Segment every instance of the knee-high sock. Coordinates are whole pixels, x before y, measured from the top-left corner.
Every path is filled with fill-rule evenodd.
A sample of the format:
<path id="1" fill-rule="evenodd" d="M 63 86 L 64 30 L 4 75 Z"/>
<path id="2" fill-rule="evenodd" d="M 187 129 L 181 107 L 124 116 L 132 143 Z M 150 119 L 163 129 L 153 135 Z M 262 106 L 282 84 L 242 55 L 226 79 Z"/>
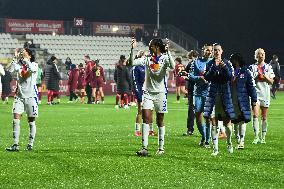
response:
<path id="1" fill-rule="evenodd" d="M 207 143 L 208 142 L 209 143 L 211 136 L 210 138 L 211 134 L 211 127 L 210 123 L 206 123 L 205 130 L 205 142 Z"/>
<path id="2" fill-rule="evenodd" d="M 29 138 L 29 145 L 33 146 L 34 140 L 35 140 L 36 130 L 36 125 L 34 120 L 33 122 L 29 122 L 30 131 Z"/>
<path id="3" fill-rule="evenodd" d="M 228 145 L 232 145 L 232 139 L 231 141 L 232 133 L 232 125 L 230 124 L 225 127 L 225 131 L 227 136 L 227 143 Z"/>
<path id="4" fill-rule="evenodd" d="M 197 123 L 197 127 L 202 137 L 202 140 L 205 140 L 205 136 L 204 129 L 205 131 L 204 126 L 202 123 L 201 123 Z"/>
<path id="5" fill-rule="evenodd" d="M 218 142 L 219 132 L 219 128 L 215 126 L 212 126 L 211 135 L 212 133 L 212 139 L 214 150 L 218 151 Z"/>
<path id="6" fill-rule="evenodd" d="M 149 123 L 149 131 L 154 131 L 153 127 L 153 123 Z"/>
<path id="7" fill-rule="evenodd" d="M 116 94 L 116 105 L 118 105 L 120 97 L 120 95 L 118 94 Z"/>
<path id="8" fill-rule="evenodd" d="M 20 120 L 18 119 L 13 119 L 13 136 L 14 144 L 19 144 L 20 129 Z"/>
<path id="9" fill-rule="evenodd" d="M 42 92 L 38 92 L 38 97 L 40 101 L 42 98 Z"/>
<path id="10" fill-rule="evenodd" d="M 262 120 L 262 138 L 265 139 L 267 131 L 267 125 L 268 127 L 267 120 Z"/>
<path id="11" fill-rule="evenodd" d="M 218 126 L 221 132 L 221 133 L 225 133 L 225 129 L 223 123 L 223 121 L 218 121 Z"/>
<path id="12" fill-rule="evenodd" d="M 143 148 L 147 148 L 148 147 L 148 143 L 149 129 L 149 124 L 143 123 L 142 126 L 142 146 Z"/>
<path id="13" fill-rule="evenodd" d="M 255 138 L 259 138 L 259 123 L 258 118 L 253 118 L 253 125 L 252 123 L 253 126 Z"/>
<path id="14" fill-rule="evenodd" d="M 164 145 L 165 135 L 165 127 L 164 126 L 162 127 L 158 127 L 158 139 L 159 149 L 162 150 L 164 149 Z"/>
<path id="15" fill-rule="evenodd" d="M 140 123 L 135 123 L 135 131 L 140 131 Z"/>
<path id="16" fill-rule="evenodd" d="M 239 125 L 239 129 L 240 139 L 240 143 L 243 143 L 245 138 L 246 128 L 246 123 L 241 123 L 243 124 Z"/>
<path id="17" fill-rule="evenodd" d="M 233 125 L 234 127 L 234 133 L 236 138 L 239 144 L 240 136 L 240 131 L 239 133 L 241 124 L 239 123 L 238 123 Z"/>

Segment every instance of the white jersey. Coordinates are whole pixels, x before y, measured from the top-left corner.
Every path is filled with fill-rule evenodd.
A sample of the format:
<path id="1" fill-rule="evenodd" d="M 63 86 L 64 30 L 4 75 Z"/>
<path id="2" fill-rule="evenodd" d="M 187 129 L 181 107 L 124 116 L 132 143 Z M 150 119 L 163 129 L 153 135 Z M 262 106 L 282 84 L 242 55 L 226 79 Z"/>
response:
<path id="1" fill-rule="evenodd" d="M 270 101 L 270 88 L 269 84 L 265 81 L 263 81 L 256 79 L 258 77 L 259 73 L 259 69 L 261 69 L 261 71 L 263 74 L 264 75 L 271 79 L 272 79 L 276 76 L 275 75 L 272 68 L 269 64 L 265 63 L 264 64 L 261 68 L 259 68 L 257 63 L 252 65 L 251 64 L 251 69 L 253 78 L 257 80 L 255 80 L 256 84 L 256 88 L 257 96 L 258 100 L 263 101 L 271 102 Z"/>
<path id="2" fill-rule="evenodd" d="M 36 83 L 38 67 L 38 64 L 34 62 L 30 62 L 29 60 L 24 59 L 23 61 L 26 66 L 26 69 L 27 73 L 25 74 L 22 72 L 24 68 L 23 64 L 22 64 L 16 60 L 13 60 L 12 64 L 9 70 L 11 72 L 16 72 L 17 74 L 17 89 L 16 93 L 17 97 L 22 98 L 26 98 L 37 97 L 38 92 L 37 91 Z"/>
<path id="3" fill-rule="evenodd" d="M 145 70 L 146 68 L 145 75 L 145 81 L 143 86 L 143 90 L 146 91 L 156 93 L 166 93 L 168 92 L 167 85 L 167 68 L 175 69 L 175 63 L 170 53 L 168 52 L 167 54 L 163 54 L 159 57 L 157 58 L 156 63 L 151 59 L 153 58 L 148 56 L 136 59 L 133 61 L 133 65 L 145 65 Z"/>

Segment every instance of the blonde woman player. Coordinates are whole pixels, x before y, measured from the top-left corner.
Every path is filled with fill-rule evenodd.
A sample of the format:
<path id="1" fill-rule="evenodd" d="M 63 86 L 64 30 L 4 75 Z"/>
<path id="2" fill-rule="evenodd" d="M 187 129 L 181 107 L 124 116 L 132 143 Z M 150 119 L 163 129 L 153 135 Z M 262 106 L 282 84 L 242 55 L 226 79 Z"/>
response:
<path id="1" fill-rule="evenodd" d="M 168 68 L 175 69 L 175 63 L 168 49 L 168 41 L 165 45 L 161 38 L 153 38 L 149 44 L 150 56 L 140 59 L 133 60 L 133 51 L 135 40 L 132 40 L 132 45 L 130 59 L 130 64 L 137 65 L 145 65 L 145 81 L 143 87 L 142 117 L 143 121 L 142 128 L 142 149 L 136 152 L 138 156 L 148 156 L 148 148 L 149 124 L 152 119 L 152 110 L 155 110 L 156 114 L 156 121 L 158 128 L 158 141 L 159 145 L 158 150 L 156 154 L 160 155 L 164 154 L 164 140 L 165 134 L 164 117 L 164 113 L 167 113 L 167 81 L 166 76 Z"/>
<path id="2" fill-rule="evenodd" d="M 253 123 L 254 135 L 255 135 L 254 139 L 252 143 L 255 144 L 260 143 L 264 144 L 266 143 L 265 138 L 266 137 L 268 122 L 267 124 L 268 109 L 270 105 L 270 85 L 274 84 L 273 83 L 273 80 L 275 76 L 272 68 L 269 64 L 265 63 L 265 52 L 262 48 L 258 48 L 255 52 L 255 57 L 256 63 L 250 66 L 256 85 L 257 99 L 258 100 L 256 105 L 254 109 L 253 110 Z M 259 137 L 259 123 L 258 119 L 259 115 L 259 108 L 261 111 L 261 119 L 262 131 L 261 140 Z"/>

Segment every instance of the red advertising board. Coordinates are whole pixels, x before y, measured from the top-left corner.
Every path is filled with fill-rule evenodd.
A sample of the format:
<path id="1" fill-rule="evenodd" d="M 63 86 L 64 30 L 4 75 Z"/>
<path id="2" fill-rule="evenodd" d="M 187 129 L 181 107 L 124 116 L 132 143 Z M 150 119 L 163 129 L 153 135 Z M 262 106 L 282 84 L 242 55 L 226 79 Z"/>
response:
<path id="1" fill-rule="evenodd" d="M 5 19 L 6 27 L 5 26 L 5 31 L 8 33 L 52 33 L 54 32 L 58 34 L 64 34 L 64 22 L 62 21 L 41 20 L 33 20 L 13 19 Z"/>
<path id="2" fill-rule="evenodd" d="M 136 32 L 135 31 L 136 29 L 140 29 L 142 30 L 144 29 L 144 25 L 142 24 L 138 24 L 120 23 L 110 23 L 98 22 L 94 22 L 93 25 L 93 34 L 96 35 L 129 35 Z"/>

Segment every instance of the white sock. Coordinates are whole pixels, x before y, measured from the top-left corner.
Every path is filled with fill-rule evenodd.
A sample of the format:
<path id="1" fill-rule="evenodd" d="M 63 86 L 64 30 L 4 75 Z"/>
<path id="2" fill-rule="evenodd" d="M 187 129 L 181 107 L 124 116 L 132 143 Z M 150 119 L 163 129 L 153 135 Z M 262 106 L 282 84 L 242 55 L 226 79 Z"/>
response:
<path id="1" fill-rule="evenodd" d="M 8 97 L 5 97 L 5 101 L 8 102 Z"/>
<path id="2" fill-rule="evenodd" d="M 214 150 L 218 151 L 218 142 L 219 132 L 219 128 L 215 126 L 212 126 L 211 135 L 212 133 L 212 139 Z"/>
<path id="3" fill-rule="evenodd" d="M 253 118 L 253 125 L 252 123 L 253 126 L 255 138 L 259 138 L 259 123 L 258 118 Z"/>
<path id="4" fill-rule="evenodd" d="M 239 126 L 240 141 L 242 144 L 244 142 L 246 130 L 246 123 L 244 123 Z"/>
<path id="5" fill-rule="evenodd" d="M 140 131 L 140 123 L 135 123 L 135 131 Z"/>
<path id="6" fill-rule="evenodd" d="M 19 144 L 20 129 L 20 120 L 18 119 L 13 119 L 13 134 L 14 144 Z"/>
<path id="7" fill-rule="evenodd" d="M 221 133 L 225 133 L 225 128 L 223 124 L 223 121 L 218 121 L 218 128 L 220 129 Z"/>
<path id="8" fill-rule="evenodd" d="M 153 123 L 150 123 L 149 126 L 149 131 L 154 131 L 153 128 Z"/>
<path id="9" fill-rule="evenodd" d="M 234 130 L 235 138 L 236 136 L 238 143 L 240 140 L 240 131 L 239 133 L 241 124 L 239 122 L 238 124 L 234 124 Z"/>
<path id="10" fill-rule="evenodd" d="M 164 149 L 164 145 L 165 135 L 165 126 L 161 127 L 158 127 L 158 139 L 159 149 L 162 150 Z"/>
<path id="11" fill-rule="evenodd" d="M 149 129 L 149 124 L 143 123 L 142 126 L 142 147 L 147 149 L 148 143 Z"/>
<path id="12" fill-rule="evenodd" d="M 267 120 L 262 120 L 262 139 L 265 139 L 267 131 L 267 129 L 268 123 L 267 125 Z"/>
<path id="13" fill-rule="evenodd" d="M 29 122 L 30 129 L 29 140 L 29 145 L 33 146 L 34 141 L 36 133 L 36 128 L 35 121 L 31 122 Z"/>
<path id="14" fill-rule="evenodd" d="M 231 141 L 232 133 L 232 125 L 230 124 L 226 126 L 225 129 L 227 137 L 227 143 L 228 145 L 232 145 L 232 139 Z"/>

